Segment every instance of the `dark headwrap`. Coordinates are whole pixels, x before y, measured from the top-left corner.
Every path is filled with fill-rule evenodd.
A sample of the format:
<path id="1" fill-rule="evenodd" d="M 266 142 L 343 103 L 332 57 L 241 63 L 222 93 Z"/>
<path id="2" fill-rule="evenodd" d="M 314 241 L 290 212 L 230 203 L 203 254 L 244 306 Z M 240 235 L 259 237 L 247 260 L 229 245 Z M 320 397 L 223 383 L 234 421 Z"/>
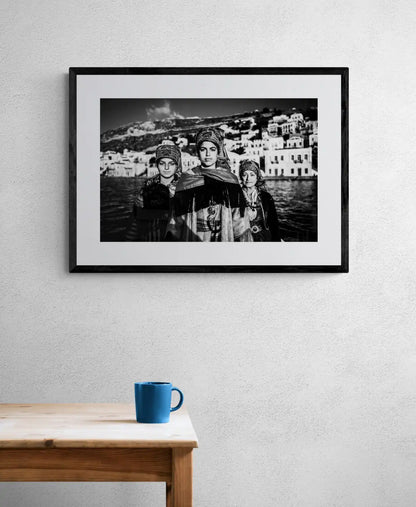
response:
<path id="1" fill-rule="evenodd" d="M 176 163 L 178 167 L 178 171 L 182 170 L 181 169 L 181 152 L 179 148 L 174 144 L 162 144 L 157 147 L 156 152 L 156 165 L 160 159 L 165 158 L 170 158 Z"/>
<path id="2" fill-rule="evenodd" d="M 222 130 L 218 128 L 214 127 L 207 127 L 209 128 L 204 128 L 198 131 L 196 135 L 196 146 L 198 153 L 200 145 L 204 142 L 208 141 L 212 143 L 217 147 L 218 151 L 218 157 L 216 165 L 217 167 L 221 167 L 230 170 L 229 160 L 224 144 L 224 134 Z"/>
<path id="3" fill-rule="evenodd" d="M 250 170 L 254 172 L 255 173 L 257 177 L 256 186 L 260 187 L 264 185 L 264 180 L 259 166 L 255 161 L 249 160 L 248 161 L 247 159 L 240 162 L 239 173 L 240 180 L 242 180 L 242 177 L 245 171 Z"/>

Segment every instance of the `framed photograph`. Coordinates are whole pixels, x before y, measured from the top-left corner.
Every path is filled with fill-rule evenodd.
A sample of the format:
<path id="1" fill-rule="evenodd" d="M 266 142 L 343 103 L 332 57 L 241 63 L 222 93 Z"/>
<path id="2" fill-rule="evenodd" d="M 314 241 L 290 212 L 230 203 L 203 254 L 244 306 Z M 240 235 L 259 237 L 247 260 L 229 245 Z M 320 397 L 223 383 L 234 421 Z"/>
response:
<path id="1" fill-rule="evenodd" d="M 69 132 L 70 206 L 69 271 L 77 272 L 348 272 L 348 68 L 71 68 L 69 72 L 70 92 Z"/>

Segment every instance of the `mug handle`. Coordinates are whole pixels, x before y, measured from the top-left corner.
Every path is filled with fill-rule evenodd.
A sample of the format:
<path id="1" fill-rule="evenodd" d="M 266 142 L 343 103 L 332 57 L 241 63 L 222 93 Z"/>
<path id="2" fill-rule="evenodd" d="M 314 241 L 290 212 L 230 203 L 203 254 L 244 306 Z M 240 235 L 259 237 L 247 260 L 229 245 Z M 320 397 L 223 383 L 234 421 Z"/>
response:
<path id="1" fill-rule="evenodd" d="M 178 388 L 174 387 L 172 387 L 172 391 L 176 391 L 179 393 L 180 397 L 180 399 L 178 403 L 175 407 L 171 407 L 170 410 L 170 412 L 176 411 L 177 410 L 182 406 L 184 398 L 183 394 Z"/>

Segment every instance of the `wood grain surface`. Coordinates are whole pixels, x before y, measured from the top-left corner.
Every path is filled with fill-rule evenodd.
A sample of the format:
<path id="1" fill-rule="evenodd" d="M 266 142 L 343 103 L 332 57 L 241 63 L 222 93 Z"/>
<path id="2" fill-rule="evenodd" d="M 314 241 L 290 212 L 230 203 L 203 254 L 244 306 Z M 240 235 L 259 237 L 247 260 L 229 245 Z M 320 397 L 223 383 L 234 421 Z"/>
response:
<path id="1" fill-rule="evenodd" d="M 190 507 L 192 506 L 192 448 L 178 448 L 172 450 L 172 488 L 171 493 L 172 497 L 171 502 L 173 506 Z M 169 504 L 167 498 L 167 506 Z"/>
<path id="2" fill-rule="evenodd" d="M 47 449 L 64 448 L 149 448 L 198 447 L 198 440 L 187 412 L 184 407 L 172 413 L 170 422 L 165 424 L 142 424 L 136 422 L 134 404 L 0 404 L 0 448 L 43 448 Z"/>
<path id="3" fill-rule="evenodd" d="M 0 481 L 123 481 L 157 481 L 164 482 L 171 481 L 172 457 L 172 450 L 167 448 L 131 449 L 92 449 L 86 448 L 80 449 L 73 448 L 69 449 L 0 449 Z"/>

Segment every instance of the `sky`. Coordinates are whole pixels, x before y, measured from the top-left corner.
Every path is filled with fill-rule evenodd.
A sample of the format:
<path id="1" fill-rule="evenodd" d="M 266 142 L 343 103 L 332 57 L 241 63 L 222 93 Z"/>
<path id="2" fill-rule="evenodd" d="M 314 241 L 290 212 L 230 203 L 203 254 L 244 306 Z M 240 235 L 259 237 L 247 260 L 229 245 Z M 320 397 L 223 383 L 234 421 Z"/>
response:
<path id="1" fill-rule="evenodd" d="M 193 116 L 206 117 L 224 116 L 252 111 L 256 109 L 261 110 L 266 107 L 284 110 L 291 109 L 305 109 L 317 105 L 316 99 L 264 99 L 259 99 L 101 99 L 101 133 L 132 122 L 176 117 L 180 118 Z"/>

